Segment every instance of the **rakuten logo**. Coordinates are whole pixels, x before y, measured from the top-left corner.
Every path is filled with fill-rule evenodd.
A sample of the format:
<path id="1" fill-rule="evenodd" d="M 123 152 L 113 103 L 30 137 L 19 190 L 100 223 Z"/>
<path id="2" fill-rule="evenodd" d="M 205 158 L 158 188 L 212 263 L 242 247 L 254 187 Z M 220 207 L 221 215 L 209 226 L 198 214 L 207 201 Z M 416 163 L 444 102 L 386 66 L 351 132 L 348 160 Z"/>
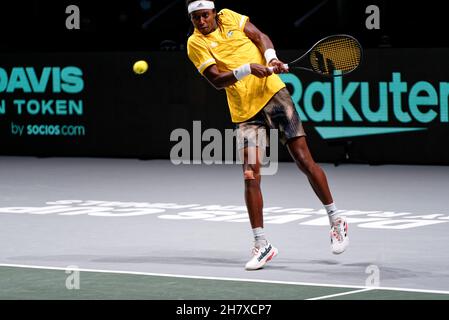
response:
<path id="1" fill-rule="evenodd" d="M 440 82 L 437 88 L 427 81 L 420 81 L 410 85 L 402 79 L 401 73 L 393 72 L 391 82 L 379 82 L 377 86 L 366 82 L 351 82 L 343 83 L 345 77 L 335 76 L 330 82 L 313 82 L 305 87 L 299 78 L 293 74 L 284 74 L 280 76 L 286 84 L 290 84 L 293 90 L 292 97 L 298 112 L 304 122 L 311 121 L 318 124 L 332 123 L 332 127 L 326 127 L 316 126 L 317 130 L 324 139 L 375 134 L 403 132 L 424 130 L 428 129 L 422 124 L 428 124 L 432 122 L 449 123 L 448 107 L 449 93 L 449 82 Z M 366 125 L 396 122 L 400 126 L 379 127 L 381 126 L 370 127 Z M 334 126 L 344 121 L 351 121 L 355 126 Z M 378 97 L 376 105 L 371 105 L 375 98 L 374 94 Z M 360 103 L 354 106 L 354 98 Z M 408 124 L 422 125 L 412 127 Z M 322 103 L 317 103 L 318 99 Z"/>

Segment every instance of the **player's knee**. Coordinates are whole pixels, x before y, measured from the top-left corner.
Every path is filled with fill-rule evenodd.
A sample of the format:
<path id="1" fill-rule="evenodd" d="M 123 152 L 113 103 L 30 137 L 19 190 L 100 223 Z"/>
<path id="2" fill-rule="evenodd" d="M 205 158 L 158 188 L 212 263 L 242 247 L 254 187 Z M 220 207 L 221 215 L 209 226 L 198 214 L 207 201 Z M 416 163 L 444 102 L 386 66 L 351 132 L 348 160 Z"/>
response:
<path id="1" fill-rule="evenodd" d="M 256 180 L 258 179 L 260 175 L 260 171 L 258 166 L 249 165 L 245 165 L 244 170 L 244 180 L 247 181 Z"/>
<path id="2" fill-rule="evenodd" d="M 256 176 L 254 171 L 252 170 L 245 170 L 244 173 L 244 179 L 245 181 L 252 180 L 256 180 Z"/>

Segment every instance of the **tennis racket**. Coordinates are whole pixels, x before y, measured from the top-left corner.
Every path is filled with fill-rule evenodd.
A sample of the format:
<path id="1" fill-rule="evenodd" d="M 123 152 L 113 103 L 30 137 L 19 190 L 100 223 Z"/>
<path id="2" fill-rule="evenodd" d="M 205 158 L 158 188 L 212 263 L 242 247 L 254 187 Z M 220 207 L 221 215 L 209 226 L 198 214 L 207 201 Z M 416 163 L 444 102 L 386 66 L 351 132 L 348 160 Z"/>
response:
<path id="1" fill-rule="evenodd" d="M 291 70 L 296 69 L 311 71 L 327 77 L 332 77 L 336 75 L 343 75 L 348 74 L 358 68 L 361 62 L 363 51 L 361 45 L 354 37 L 343 34 L 339 34 L 326 37 L 317 42 L 313 47 L 300 57 L 293 61 L 284 65 Z M 273 67 L 269 68 L 273 71 Z"/>

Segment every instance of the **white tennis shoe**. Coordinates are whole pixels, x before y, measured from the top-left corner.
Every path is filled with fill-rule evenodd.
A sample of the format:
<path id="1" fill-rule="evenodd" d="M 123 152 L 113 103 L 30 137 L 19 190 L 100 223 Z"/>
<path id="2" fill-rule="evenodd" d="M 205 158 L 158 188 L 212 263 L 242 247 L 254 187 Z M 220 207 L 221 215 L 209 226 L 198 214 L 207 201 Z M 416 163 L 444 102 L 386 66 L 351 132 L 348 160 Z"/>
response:
<path id="1" fill-rule="evenodd" d="M 245 268 L 247 270 L 257 270 L 263 268 L 264 265 L 275 257 L 278 253 L 278 249 L 273 246 L 269 243 L 268 243 L 264 246 L 259 248 L 255 247 L 252 250 L 253 257 L 246 263 Z"/>
<path id="2" fill-rule="evenodd" d="M 338 217 L 332 224 L 330 232 L 331 244 L 331 249 L 334 254 L 340 254 L 344 252 L 349 244 L 348 229 L 348 225 L 345 217 Z"/>

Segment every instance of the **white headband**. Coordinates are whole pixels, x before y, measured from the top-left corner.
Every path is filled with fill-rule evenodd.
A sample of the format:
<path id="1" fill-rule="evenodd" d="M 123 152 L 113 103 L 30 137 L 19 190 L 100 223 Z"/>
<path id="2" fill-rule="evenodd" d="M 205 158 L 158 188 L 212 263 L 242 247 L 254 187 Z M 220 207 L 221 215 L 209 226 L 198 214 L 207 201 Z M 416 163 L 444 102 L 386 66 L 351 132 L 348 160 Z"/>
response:
<path id="1" fill-rule="evenodd" d="M 214 9 L 215 7 L 214 2 L 212 1 L 194 1 L 188 5 L 188 14 L 190 14 L 195 11 L 206 9 Z"/>

